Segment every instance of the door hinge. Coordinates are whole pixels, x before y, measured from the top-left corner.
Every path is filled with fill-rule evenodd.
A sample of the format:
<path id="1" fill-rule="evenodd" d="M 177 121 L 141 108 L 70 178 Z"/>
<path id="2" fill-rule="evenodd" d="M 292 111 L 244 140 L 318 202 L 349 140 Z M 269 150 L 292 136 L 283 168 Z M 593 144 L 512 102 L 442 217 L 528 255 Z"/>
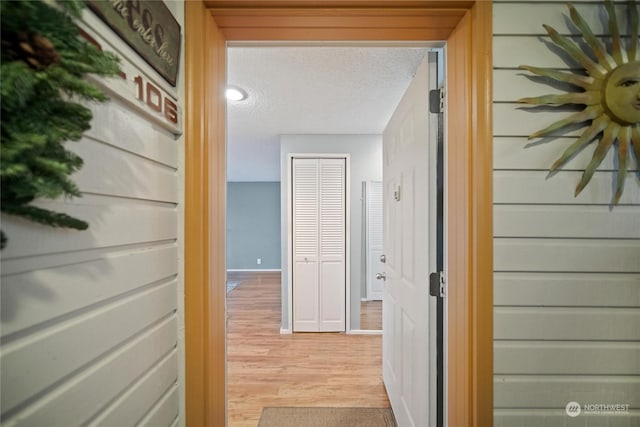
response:
<path id="1" fill-rule="evenodd" d="M 429 112 L 435 114 L 444 112 L 444 102 L 445 104 L 444 90 L 442 87 L 441 89 L 437 89 L 429 91 Z"/>
<path id="2" fill-rule="evenodd" d="M 430 295 L 436 297 L 444 298 L 446 295 L 446 286 L 444 278 L 444 274 L 441 270 L 437 272 L 430 273 L 429 279 L 430 285 Z"/>

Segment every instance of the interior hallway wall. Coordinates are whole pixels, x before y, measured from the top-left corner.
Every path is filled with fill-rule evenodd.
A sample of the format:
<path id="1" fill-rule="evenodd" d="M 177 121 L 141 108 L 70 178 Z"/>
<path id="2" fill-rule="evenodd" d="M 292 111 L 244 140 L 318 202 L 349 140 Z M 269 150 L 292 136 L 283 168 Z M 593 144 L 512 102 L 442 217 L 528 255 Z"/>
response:
<path id="1" fill-rule="evenodd" d="M 280 182 L 227 182 L 227 269 L 270 270 L 281 268 L 281 237 Z M 261 264 L 257 264 L 257 259 L 261 259 Z"/>
<path id="2" fill-rule="evenodd" d="M 549 24 L 564 35 L 578 33 L 571 25 L 566 2 L 495 1 L 494 6 L 494 226 L 494 280 L 495 312 L 494 322 L 495 427 L 525 426 L 596 425 L 626 426 L 640 423 L 640 208 L 640 187 L 637 176 L 630 170 L 620 206 L 611 207 L 615 160 L 611 151 L 588 185 L 578 197 L 574 197 L 574 190 L 593 154 L 593 143 L 555 175 L 548 177 L 548 168 L 581 133 L 572 128 L 560 138 L 544 142 L 528 141 L 527 136 L 570 114 L 565 107 L 554 112 L 550 107 L 534 113 L 515 102 L 520 98 L 568 91 L 568 86 L 540 84 L 543 79 L 526 77 L 529 73 L 517 68 L 523 64 L 566 71 L 578 71 L 581 67 L 569 59 L 562 60 L 550 47 L 551 42 L 541 24 Z M 581 415 L 570 420 L 565 412 L 566 405 L 573 401 L 584 404 L 628 404 L 630 412 L 620 415 Z M 597 35 L 607 34 L 605 9 L 601 2 L 576 2 L 575 6 Z M 627 31 L 626 2 L 615 5 L 622 28 Z"/>
<path id="3" fill-rule="evenodd" d="M 362 234 L 362 181 L 374 180 L 382 181 L 382 135 L 282 135 L 281 140 L 281 189 L 282 199 L 281 212 L 286 212 L 290 190 L 286 188 L 287 184 L 286 167 L 287 156 L 291 153 L 312 153 L 316 154 L 329 153 L 350 154 L 350 236 L 351 240 L 350 253 L 350 299 L 351 329 L 360 329 L 360 313 L 361 283 L 364 279 L 362 272 L 362 266 L 364 262 L 364 255 L 361 244 Z M 288 251 L 287 220 L 286 215 L 282 215 L 282 329 L 290 329 L 287 309 L 288 299 L 287 257 Z"/>
<path id="4" fill-rule="evenodd" d="M 73 177 L 84 197 L 74 199 L 42 200 L 36 204 L 88 220 L 90 227 L 85 232 L 43 226 L 2 214 L 2 228 L 9 237 L 8 246 L 1 252 L 1 345 L 0 368 L 2 425 L 59 426 L 90 425 L 99 426 L 123 426 L 128 425 L 173 426 L 184 425 L 184 370 L 182 240 L 183 165 L 184 161 L 183 140 L 175 126 L 167 127 L 164 116 L 150 111 L 146 104 L 136 100 L 137 89 L 133 79 L 140 76 L 177 102 L 180 117 L 184 106 L 184 65 L 182 57 L 176 88 L 170 85 L 93 13 L 86 10 L 80 25 L 101 44 L 103 49 L 117 51 L 128 80 L 117 78 L 107 85 L 116 92 L 109 103 L 91 106 L 94 117 L 82 141 L 67 143 L 67 147 L 84 158 L 84 167 Z M 184 42 L 184 2 L 168 0 L 167 6 L 180 25 Z"/>

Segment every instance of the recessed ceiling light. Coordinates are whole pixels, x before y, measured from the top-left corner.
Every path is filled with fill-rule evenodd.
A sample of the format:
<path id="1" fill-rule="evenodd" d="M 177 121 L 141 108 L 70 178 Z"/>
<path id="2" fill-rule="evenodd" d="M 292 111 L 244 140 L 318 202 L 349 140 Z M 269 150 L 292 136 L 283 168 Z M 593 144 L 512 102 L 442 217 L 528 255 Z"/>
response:
<path id="1" fill-rule="evenodd" d="M 225 92 L 225 96 L 227 100 L 234 101 L 240 101 L 246 99 L 248 95 L 245 91 L 237 87 L 232 86 L 228 86 Z"/>

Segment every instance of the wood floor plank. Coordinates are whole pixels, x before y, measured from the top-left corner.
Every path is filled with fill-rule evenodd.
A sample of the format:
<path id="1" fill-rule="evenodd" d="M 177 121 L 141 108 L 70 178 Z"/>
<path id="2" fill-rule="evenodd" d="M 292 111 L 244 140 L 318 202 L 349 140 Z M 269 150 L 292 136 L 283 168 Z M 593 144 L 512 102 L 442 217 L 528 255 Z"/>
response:
<path id="1" fill-rule="evenodd" d="M 382 330 L 382 300 L 373 300 L 371 301 L 361 301 L 361 310 L 360 329 L 365 330 Z"/>
<path id="2" fill-rule="evenodd" d="M 252 273 L 242 272 L 228 272 L 228 280 L 240 282 L 227 296 L 228 322 L 227 345 L 228 397 L 228 427 L 256 427 L 263 407 L 272 406 L 357 407 L 389 407 L 389 402 L 382 382 L 381 335 L 349 335 L 342 333 L 299 333 L 287 335 L 280 335 L 280 293 L 281 285 L 279 273 L 269 272 Z"/>

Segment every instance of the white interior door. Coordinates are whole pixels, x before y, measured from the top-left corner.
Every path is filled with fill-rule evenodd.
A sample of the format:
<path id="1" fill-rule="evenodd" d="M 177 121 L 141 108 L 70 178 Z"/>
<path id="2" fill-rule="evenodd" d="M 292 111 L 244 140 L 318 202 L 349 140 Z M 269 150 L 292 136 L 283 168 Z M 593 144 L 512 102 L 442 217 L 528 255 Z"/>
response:
<path id="1" fill-rule="evenodd" d="M 431 147 L 429 127 L 428 90 L 435 87 L 436 59 L 431 57 L 424 60 L 390 120 L 383 134 L 384 178 L 384 252 L 386 256 L 383 307 L 383 379 L 399 427 L 435 425 L 435 373 L 430 372 L 430 358 L 435 358 L 435 343 L 430 343 L 430 319 L 429 272 L 433 257 L 429 254 L 430 241 L 435 239 L 435 233 L 430 233 L 430 186 L 435 185 L 430 165 Z"/>
<path id="2" fill-rule="evenodd" d="M 320 204 L 319 208 L 320 230 L 320 319 L 319 330 L 323 332 L 330 332 L 345 331 L 346 323 L 346 175 L 346 161 L 343 157 L 338 159 L 321 159 L 319 176 L 320 182 Z"/>
<path id="3" fill-rule="evenodd" d="M 292 184 L 293 264 L 293 331 L 319 331 L 319 308 L 319 236 L 320 232 L 319 223 L 319 184 L 318 175 L 319 159 L 293 159 L 292 170 Z"/>
<path id="4" fill-rule="evenodd" d="M 346 158 L 293 158 L 292 170 L 293 278 L 293 331 L 298 332 L 325 332 L 344 331 L 346 326 Z"/>
<path id="5" fill-rule="evenodd" d="M 367 290 L 366 297 L 369 300 L 383 300 L 384 284 L 382 281 L 376 279 L 376 274 L 384 270 L 384 264 L 380 262 L 380 258 L 383 253 L 383 183 L 378 181 L 368 181 L 366 184 L 366 277 Z"/>

